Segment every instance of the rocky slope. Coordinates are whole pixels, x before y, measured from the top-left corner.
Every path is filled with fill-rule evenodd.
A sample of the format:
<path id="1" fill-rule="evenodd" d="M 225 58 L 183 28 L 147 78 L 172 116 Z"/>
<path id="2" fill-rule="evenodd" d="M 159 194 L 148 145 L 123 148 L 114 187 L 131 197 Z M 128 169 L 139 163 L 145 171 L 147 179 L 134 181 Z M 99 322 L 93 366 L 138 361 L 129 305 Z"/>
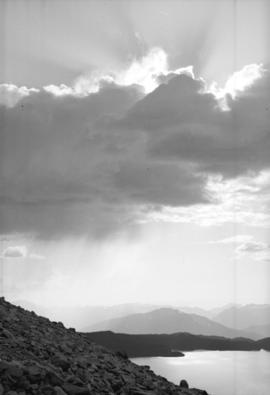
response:
<path id="1" fill-rule="evenodd" d="M 156 376 L 147 366 L 140 367 L 132 363 L 123 355 L 112 352 L 92 342 L 84 335 L 76 333 L 74 329 L 66 329 L 61 323 L 51 322 L 47 319 L 13 305 L 0 298 L 0 395 L 100 395 L 104 394 L 111 395 L 115 394 L 124 395 L 206 395 L 205 391 L 186 388 L 186 382 L 182 380 L 182 386 L 176 386 L 160 376 Z"/>

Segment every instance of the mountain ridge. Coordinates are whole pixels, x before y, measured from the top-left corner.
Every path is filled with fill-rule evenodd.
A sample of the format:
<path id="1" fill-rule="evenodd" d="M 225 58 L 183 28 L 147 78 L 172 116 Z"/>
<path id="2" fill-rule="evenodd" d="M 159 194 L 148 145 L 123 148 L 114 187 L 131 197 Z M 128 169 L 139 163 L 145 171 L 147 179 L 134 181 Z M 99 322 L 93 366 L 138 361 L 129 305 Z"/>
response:
<path id="1" fill-rule="evenodd" d="M 178 332 L 186 332 L 199 335 L 218 335 L 228 337 L 236 337 L 243 336 L 248 337 L 246 333 L 232 329 L 200 315 L 184 313 L 175 308 L 169 308 L 163 307 L 150 312 L 133 314 L 127 316 L 104 321 L 90 327 L 83 329 L 83 332 L 103 331 L 110 330 L 117 333 L 138 334 L 170 334 Z"/>
<path id="2" fill-rule="evenodd" d="M 33 311 L 54 321 L 62 321 L 64 325 L 73 327 L 82 332 L 92 330 L 93 326 L 109 319 L 119 318 L 134 314 L 148 312 L 162 308 L 169 308 L 176 309 L 184 313 L 199 315 L 225 326 L 242 331 L 241 335 L 255 339 L 270 336 L 270 328 L 268 329 L 268 325 L 270 326 L 270 318 L 268 323 L 266 319 L 266 326 L 264 321 L 256 320 L 254 316 L 267 316 L 262 312 L 270 306 L 267 304 L 256 304 L 252 303 L 244 305 L 230 303 L 225 305 L 208 309 L 195 306 L 178 306 L 138 303 L 133 302 L 114 305 L 95 305 L 73 306 L 59 307 L 61 306 L 47 307 L 33 304 L 28 301 L 21 300 L 17 300 L 12 303 Z M 230 323 L 233 327 L 235 322 L 224 322 L 217 317 L 230 309 L 241 309 L 241 311 L 246 311 L 250 310 L 250 316 L 247 320 L 246 324 L 239 328 L 230 327 Z M 96 328 L 98 330 L 107 328 Z"/>
<path id="3" fill-rule="evenodd" d="M 232 306 L 222 311 L 213 317 L 213 320 L 223 325 L 240 330 L 248 330 L 246 329 L 255 325 L 260 326 L 264 325 L 265 326 L 270 325 L 270 305 L 268 304 L 261 305 L 257 304 L 247 304 L 249 305 Z M 270 331 L 268 334 L 270 335 Z"/>

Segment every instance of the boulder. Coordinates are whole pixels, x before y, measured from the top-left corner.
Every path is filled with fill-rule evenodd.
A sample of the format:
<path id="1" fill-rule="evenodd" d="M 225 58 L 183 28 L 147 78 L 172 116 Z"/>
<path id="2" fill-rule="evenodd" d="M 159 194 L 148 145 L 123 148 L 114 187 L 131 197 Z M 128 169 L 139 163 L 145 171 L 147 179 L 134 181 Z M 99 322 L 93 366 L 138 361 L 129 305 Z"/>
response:
<path id="1" fill-rule="evenodd" d="M 64 383 L 62 387 L 67 394 L 70 395 L 92 395 L 87 387 L 83 387 L 69 383 Z"/>
<path id="2" fill-rule="evenodd" d="M 187 381 L 183 379 L 184 380 L 181 380 L 179 385 L 181 389 L 182 388 L 187 388 L 188 390 L 189 386 Z"/>
<path id="3" fill-rule="evenodd" d="M 55 386 L 54 388 L 55 392 L 55 395 L 67 395 L 65 391 L 60 387 L 59 386 Z"/>

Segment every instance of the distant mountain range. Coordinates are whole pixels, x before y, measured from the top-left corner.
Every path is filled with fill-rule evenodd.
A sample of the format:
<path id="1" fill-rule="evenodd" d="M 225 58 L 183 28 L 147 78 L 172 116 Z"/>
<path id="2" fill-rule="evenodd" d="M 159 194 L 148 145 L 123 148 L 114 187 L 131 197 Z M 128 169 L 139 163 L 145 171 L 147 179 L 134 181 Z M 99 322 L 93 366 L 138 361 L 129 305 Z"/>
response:
<path id="1" fill-rule="evenodd" d="M 13 301 L 13 303 L 31 311 L 31 310 L 54 321 L 62 321 L 66 327 L 73 327 L 77 330 L 82 330 L 82 328 L 89 327 L 97 323 L 102 321 L 132 314 L 150 311 L 159 307 L 160 306 L 149 304 L 130 303 L 108 306 L 86 306 L 59 306 L 46 307 L 38 305 L 22 300 L 16 300 L 18 301 Z"/>
<path id="2" fill-rule="evenodd" d="M 266 304 L 264 305 L 252 304 L 241 306 L 238 305 L 227 307 L 217 314 L 213 316 L 213 319 L 223 325 L 228 326 L 235 329 L 241 330 L 249 328 L 253 328 L 256 326 L 259 331 L 263 333 L 270 325 L 270 305 Z M 267 335 L 270 335 L 269 331 Z"/>
<path id="3" fill-rule="evenodd" d="M 183 306 L 177 307 L 177 309 L 183 312 L 187 313 L 196 314 L 212 319 L 217 315 L 225 310 L 226 310 L 233 306 L 237 306 L 239 305 L 232 304 L 228 304 L 226 305 L 209 309 L 206 309 L 194 306 L 192 307 L 187 306 Z"/>
<path id="4" fill-rule="evenodd" d="M 119 333 L 136 334 L 170 334 L 178 332 L 186 332 L 199 335 L 211 335 L 229 337 L 229 338 L 243 336 L 247 337 L 253 335 L 248 333 L 230 328 L 220 324 L 200 315 L 183 313 L 176 309 L 168 308 L 161 308 L 150 312 L 134 314 L 104 321 L 87 328 L 84 328 L 84 332 L 100 331 L 104 331 L 108 330 Z"/>
<path id="5" fill-rule="evenodd" d="M 214 335 L 219 335 L 229 337 L 242 336 L 257 339 L 270 336 L 270 305 L 260 305 L 252 304 L 243 306 L 239 305 L 228 305 L 207 310 L 202 308 L 182 306 L 180 307 L 162 306 L 151 304 L 128 303 L 124 304 L 109 306 L 78 306 L 56 307 L 47 308 L 24 301 L 17 301 L 13 303 L 26 308 L 55 321 L 62 321 L 66 326 L 75 328 L 82 331 L 109 330 L 124 332 L 128 327 L 130 319 L 129 316 L 136 316 L 132 318 L 133 326 L 132 333 L 138 333 L 145 329 L 140 320 L 146 320 L 143 325 L 147 325 L 147 332 L 158 333 L 164 332 L 169 333 L 184 331 L 197 334 Z M 149 313 L 154 311 L 160 312 L 150 315 L 142 316 L 139 314 Z M 150 325 L 152 319 L 156 320 L 156 324 Z"/>
<path id="6" fill-rule="evenodd" d="M 270 338 L 267 338 L 257 341 L 244 338 L 238 338 L 230 339 L 222 337 L 194 335 L 186 333 L 164 334 L 146 335 L 136 335 L 115 333 L 108 331 L 103 332 L 96 332 L 85 334 L 91 341 L 102 345 L 114 351 L 117 351 L 131 358 L 138 357 L 169 356 L 182 356 L 181 351 L 206 350 L 210 350 L 229 351 L 233 350 L 250 351 L 257 351 L 262 349 L 270 351 Z"/>

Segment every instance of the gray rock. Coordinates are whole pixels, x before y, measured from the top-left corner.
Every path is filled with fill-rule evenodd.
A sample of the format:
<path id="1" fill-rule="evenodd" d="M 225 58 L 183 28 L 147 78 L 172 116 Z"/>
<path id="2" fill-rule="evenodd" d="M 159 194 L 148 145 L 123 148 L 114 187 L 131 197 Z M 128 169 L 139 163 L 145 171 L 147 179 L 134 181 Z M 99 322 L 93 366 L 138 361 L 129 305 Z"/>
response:
<path id="1" fill-rule="evenodd" d="M 70 395 L 91 395 L 89 389 L 86 387 L 82 387 L 69 383 L 64 383 L 62 387 L 67 394 Z"/>
<path id="2" fill-rule="evenodd" d="M 54 388 L 48 385 L 49 386 L 44 386 L 41 388 L 42 394 L 43 395 L 55 395 L 55 391 Z"/>
<path id="3" fill-rule="evenodd" d="M 188 382 L 185 380 L 181 380 L 180 383 L 179 387 L 180 386 L 182 388 L 189 388 Z"/>
<path id="4" fill-rule="evenodd" d="M 54 386 L 58 386 L 62 384 L 64 381 L 60 376 L 53 371 L 49 371 L 47 372 L 45 377 L 47 381 L 49 381 L 50 384 Z"/>
<path id="5" fill-rule="evenodd" d="M 65 391 L 60 387 L 59 386 L 55 386 L 54 388 L 55 392 L 55 395 L 67 395 Z"/>

